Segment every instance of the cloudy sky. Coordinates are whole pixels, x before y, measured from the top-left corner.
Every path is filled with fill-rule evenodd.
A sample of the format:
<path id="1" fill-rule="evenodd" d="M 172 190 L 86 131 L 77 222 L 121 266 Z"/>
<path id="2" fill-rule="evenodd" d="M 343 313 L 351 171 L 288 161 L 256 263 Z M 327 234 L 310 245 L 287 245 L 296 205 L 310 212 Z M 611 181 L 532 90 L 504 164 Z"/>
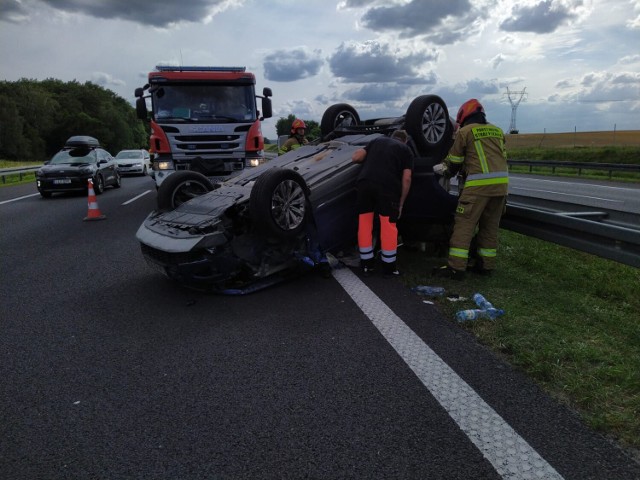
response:
<path id="1" fill-rule="evenodd" d="M 509 129 L 513 103 L 526 91 L 517 109 L 517 127 L 522 133 L 621 130 L 640 130 L 640 0 L 303 0 L 0 0 L 0 79 L 13 81 L 21 78 L 90 81 L 110 89 L 133 103 L 133 90 L 145 83 L 146 74 L 158 64 L 244 66 L 256 74 L 259 92 L 265 86 L 273 88 L 274 118 L 265 122 L 263 129 L 266 136 L 275 138 L 275 121 L 292 113 L 301 118 L 319 121 L 325 109 L 333 103 L 348 103 L 356 107 L 362 119 L 403 114 L 413 97 L 435 93 L 445 100 L 453 117 L 462 101 L 476 97 L 484 104 L 489 120 L 505 130 Z"/>

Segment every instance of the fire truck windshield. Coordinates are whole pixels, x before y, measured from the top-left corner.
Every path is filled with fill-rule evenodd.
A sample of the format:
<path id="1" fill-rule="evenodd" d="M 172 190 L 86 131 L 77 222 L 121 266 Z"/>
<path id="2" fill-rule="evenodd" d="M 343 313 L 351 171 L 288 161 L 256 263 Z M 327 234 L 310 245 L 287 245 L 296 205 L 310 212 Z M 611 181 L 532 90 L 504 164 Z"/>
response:
<path id="1" fill-rule="evenodd" d="M 152 100 L 154 117 L 159 121 L 217 123 L 256 121 L 257 115 L 254 88 L 249 85 L 197 85 L 182 84 L 178 85 L 163 85 L 153 91 Z"/>

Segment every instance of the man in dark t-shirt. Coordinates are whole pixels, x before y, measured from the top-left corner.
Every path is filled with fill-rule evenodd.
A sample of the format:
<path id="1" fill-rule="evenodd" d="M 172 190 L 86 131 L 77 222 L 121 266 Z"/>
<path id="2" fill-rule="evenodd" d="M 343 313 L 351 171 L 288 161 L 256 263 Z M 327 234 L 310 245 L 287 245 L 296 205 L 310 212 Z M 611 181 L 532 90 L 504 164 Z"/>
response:
<path id="1" fill-rule="evenodd" d="M 373 229 L 374 213 L 378 214 L 380 220 L 381 254 L 383 265 L 383 276 L 388 277 L 396 276 L 400 274 L 396 266 L 397 244 L 397 228 L 396 223 L 401 214 L 403 205 L 410 188 L 413 163 L 413 155 L 406 143 L 408 138 L 405 130 L 396 130 L 391 137 L 377 137 L 363 148 L 356 150 L 352 156 L 352 161 L 363 165 L 357 179 L 357 204 L 359 216 L 358 231 L 358 241 L 362 272 L 367 275 L 373 271 L 374 263 Z"/>

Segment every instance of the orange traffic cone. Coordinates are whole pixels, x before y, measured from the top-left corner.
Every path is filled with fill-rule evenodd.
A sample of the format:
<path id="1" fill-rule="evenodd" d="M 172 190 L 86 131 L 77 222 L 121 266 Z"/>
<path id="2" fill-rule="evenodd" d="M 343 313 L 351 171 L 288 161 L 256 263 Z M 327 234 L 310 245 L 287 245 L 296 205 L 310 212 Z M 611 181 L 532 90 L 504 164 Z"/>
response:
<path id="1" fill-rule="evenodd" d="M 83 219 L 84 221 L 93 220 L 101 220 L 107 217 L 101 213 L 98 206 L 95 193 L 94 191 L 92 179 L 90 177 L 88 180 L 88 212 L 87 216 Z"/>

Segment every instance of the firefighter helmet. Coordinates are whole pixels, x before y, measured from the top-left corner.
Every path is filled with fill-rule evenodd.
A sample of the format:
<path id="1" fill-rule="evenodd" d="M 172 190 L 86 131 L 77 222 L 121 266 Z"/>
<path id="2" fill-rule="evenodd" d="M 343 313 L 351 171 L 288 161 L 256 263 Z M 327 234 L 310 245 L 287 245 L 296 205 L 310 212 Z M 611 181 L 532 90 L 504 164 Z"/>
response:
<path id="1" fill-rule="evenodd" d="M 301 128 L 306 129 L 306 126 L 303 120 L 297 119 L 295 119 L 292 124 L 291 127 L 291 133 L 294 134 L 295 134 L 297 129 Z"/>
<path id="2" fill-rule="evenodd" d="M 458 111 L 456 119 L 456 123 L 460 126 L 462 126 L 467 118 L 472 115 L 476 113 L 484 113 L 484 108 L 477 99 L 470 99 L 461 105 Z"/>

